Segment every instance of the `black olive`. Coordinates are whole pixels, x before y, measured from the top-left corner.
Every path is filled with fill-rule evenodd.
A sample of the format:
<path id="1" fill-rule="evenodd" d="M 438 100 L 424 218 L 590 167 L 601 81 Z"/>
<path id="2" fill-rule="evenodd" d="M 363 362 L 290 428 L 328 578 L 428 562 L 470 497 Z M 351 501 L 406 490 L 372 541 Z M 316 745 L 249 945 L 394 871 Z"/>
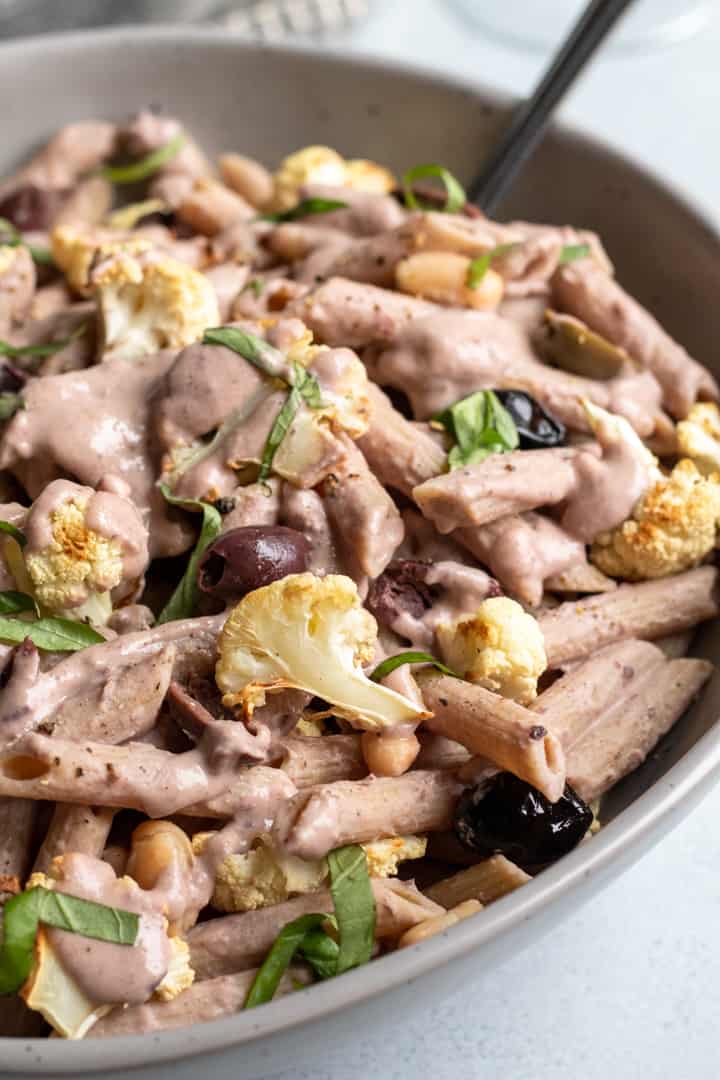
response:
<path id="1" fill-rule="evenodd" d="M 232 529 L 218 537 L 204 552 L 198 567 L 198 586 L 201 592 L 216 599 L 237 600 L 249 592 L 267 585 L 288 575 L 307 571 L 311 546 L 303 534 L 293 529 L 280 526 L 247 526 Z"/>
<path id="2" fill-rule="evenodd" d="M 0 201 L 0 216 L 11 222 L 20 231 L 45 230 L 50 226 L 68 192 L 41 188 L 31 184 L 27 184 L 17 188 Z"/>
<path id="3" fill-rule="evenodd" d="M 27 376 L 23 371 L 19 370 L 3 359 L 0 362 L 0 392 L 5 392 L 16 393 L 24 386 L 27 380 Z"/>
<path id="4" fill-rule="evenodd" d="M 518 431 L 520 449 L 540 449 L 564 445 L 566 438 L 566 430 L 564 424 L 547 411 L 529 394 L 522 390 L 494 390 L 496 395 L 512 418 Z"/>
<path id="5" fill-rule="evenodd" d="M 529 872 L 537 871 L 573 849 L 585 835 L 592 822 L 592 811 L 568 784 L 560 799 L 553 804 L 533 787 L 509 773 L 501 773 L 463 794 L 456 808 L 454 819 L 454 830 L 461 843 L 484 857 L 500 853 Z"/>

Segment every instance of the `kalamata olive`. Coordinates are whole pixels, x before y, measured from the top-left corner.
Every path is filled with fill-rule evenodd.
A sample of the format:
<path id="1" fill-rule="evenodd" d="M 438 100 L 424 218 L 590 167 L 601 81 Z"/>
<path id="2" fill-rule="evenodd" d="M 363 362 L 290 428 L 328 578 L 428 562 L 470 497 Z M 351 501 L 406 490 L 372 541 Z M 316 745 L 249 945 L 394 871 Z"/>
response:
<path id="1" fill-rule="evenodd" d="M 505 389 L 494 391 L 496 395 L 512 418 L 518 431 L 520 449 L 540 449 L 563 445 L 566 438 L 566 430 L 564 425 L 537 402 L 530 394 L 520 390 Z"/>
<path id="2" fill-rule="evenodd" d="M 15 393 L 22 389 L 27 380 L 26 374 L 9 363 L 4 358 L 0 362 L 0 392 L 11 393 Z"/>
<path id="3" fill-rule="evenodd" d="M 64 191 L 43 189 L 31 184 L 26 184 L 17 188 L 0 201 L 0 217 L 10 221 L 19 231 L 44 230 L 50 226 L 66 195 Z"/>
<path id="4" fill-rule="evenodd" d="M 572 850 L 585 835 L 592 822 L 593 813 L 568 784 L 557 803 L 551 803 L 533 787 L 509 773 L 500 773 L 465 793 L 457 805 L 454 817 L 454 830 L 461 843 L 484 857 L 500 853 L 529 872 L 538 870 Z"/>
<path id="5" fill-rule="evenodd" d="M 370 584 L 366 604 L 368 608 L 381 625 L 390 626 L 398 616 L 405 613 L 418 620 L 430 608 L 437 597 L 437 592 L 425 582 L 431 566 L 430 562 L 396 559 L 391 561 L 383 573 Z"/>
<path id="6" fill-rule="evenodd" d="M 311 547 L 305 535 L 293 529 L 280 526 L 246 526 L 233 529 L 219 536 L 204 552 L 198 568 L 198 586 L 202 593 L 217 599 L 235 600 L 256 589 L 267 585 L 288 575 L 303 572 L 308 568 Z"/>

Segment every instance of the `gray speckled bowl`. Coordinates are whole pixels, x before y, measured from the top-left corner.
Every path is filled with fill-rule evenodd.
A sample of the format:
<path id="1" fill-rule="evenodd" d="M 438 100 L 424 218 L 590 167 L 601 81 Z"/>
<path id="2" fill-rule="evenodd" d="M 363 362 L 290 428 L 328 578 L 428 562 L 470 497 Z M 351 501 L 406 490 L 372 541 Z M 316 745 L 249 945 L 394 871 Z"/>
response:
<path id="1" fill-rule="evenodd" d="M 465 178 L 475 169 L 508 104 L 496 95 L 413 69 L 336 55 L 270 49 L 235 42 L 224 32 L 152 29 L 30 39 L 0 46 L 0 101 L 3 105 L 0 174 L 64 122 L 87 117 L 121 117 L 145 103 L 161 103 L 179 114 L 209 150 L 240 149 L 273 164 L 291 150 L 310 143 L 327 143 L 346 153 L 380 160 L 400 171 L 421 161 L 440 161 Z M 222 1064 L 242 1080 L 265 1075 L 292 1062 L 299 1067 L 328 1041 L 391 1038 L 382 1025 L 398 1024 L 404 1011 L 461 985 L 471 972 L 487 969 L 538 936 L 662 837 L 704 794 L 720 769 L 720 728 L 713 726 L 720 704 L 719 678 L 643 767 L 616 788 L 606 803 L 607 828 L 532 883 L 440 937 L 263 1008 L 202 1026 L 145 1037 L 75 1043 L 0 1039 L 0 1069 L 6 1075 L 113 1076 L 134 1066 L 138 1080 L 172 1075 L 173 1080 L 190 1080 Z M 701 361 L 718 370 L 717 345 L 720 336 L 720 241 L 695 209 L 640 168 L 594 141 L 560 130 L 545 141 L 504 209 L 504 214 L 594 227 L 601 233 L 625 283 Z M 715 626 L 703 631 L 697 652 L 711 658 L 720 654 L 720 634 Z"/>

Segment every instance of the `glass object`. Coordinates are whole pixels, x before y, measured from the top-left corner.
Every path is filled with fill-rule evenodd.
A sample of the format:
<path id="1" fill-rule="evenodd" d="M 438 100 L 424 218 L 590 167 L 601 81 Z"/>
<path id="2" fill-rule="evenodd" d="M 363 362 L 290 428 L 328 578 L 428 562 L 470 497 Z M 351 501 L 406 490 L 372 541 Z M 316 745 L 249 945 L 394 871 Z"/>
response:
<path id="1" fill-rule="evenodd" d="M 452 4 L 471 20 L 478 29 L 494 34 L 506 44 L 549 53 L 561 42 L 586 5 L 586 0 L 472 0 L 451 0 Z M 697 33 L 706 25 L 712 14 L 713 0 L 637 0 L 609 37 L 608 48 L 615 51 L 647 50 L 673 44 Z"/>

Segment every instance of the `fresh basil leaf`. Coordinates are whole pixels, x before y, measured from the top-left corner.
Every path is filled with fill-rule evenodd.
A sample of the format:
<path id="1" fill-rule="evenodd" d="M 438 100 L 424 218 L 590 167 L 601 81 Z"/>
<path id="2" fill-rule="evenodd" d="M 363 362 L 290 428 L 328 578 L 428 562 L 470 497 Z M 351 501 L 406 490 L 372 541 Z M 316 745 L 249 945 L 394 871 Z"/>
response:
<path id="1" fill-rule="evenodd" d="M 261 215 L 261 219 L 275 223 L 282 223 L 295 221 L 313 215 L 326 213 L 341 209 L 346 209 L 348 205 L 346 202 L 330 199 L 312 197 L 301 200 L 296 206 L 279 213 Z"/>
<path id="2" fill-rule="evenodd" d="M 301 392 L 298 387 L 292 386 L 289 391 L 285 401 L 274 421 L 263 451 L 263 455 L 258 476 L 258 482 L 262 483 L 266 481 L 270 475 L 274 458 L 277 450 L 285 437 L 303 400 Z"/>
<path id="3" fill-rule="evenodd" d="M 0 615 L 0 641 L 19 644 L 28 638 L 41 650 L 51 652 L 70 652 L 79 650 L 106 641 L 104 637 L 89 625 L 75 620 L 59 617 L 44 617 L 33 622 L 29 622 Z"/>
<path id="4" fill-rule="evenodd" d="M 0 591 L 0 614 L 5 615 L 28 611 L 32 611 L 38 613 L 37 605 L 33 597 L 24 593 L 12 590 Z"/>
<path id="5" fill-rule="evenodd" d="M 0 338 L 0 356 L 6 356 L 10 358 L 33 357 L 45 358 L 55 354 L 74 342 L 84 334 L 88 325 L 84 323 L 78 327 L 66 338 L 43 344 L 19 346 L 14 346 Z"/>
<path id="6" fill-rule="evenodd" d="M 194 613 L 198 596 L 197 577 L 198 563 L 205 550 L 218 535 L 222 527 L 222 517 L 214 506 L 203 501 L 174 496 L 166 484 L 160 484 L 160 489 L 167 502 L 173 505 L 202 511 L 203 517 L 199 536 L 183 576 L 168 602 L 161 612 L 157 620 L 158 624 L 191 617 Z"/>
<path id="7" fill-rule="evenodd" d="M 469 288 L 475 288 L 479 287 L 487 272 L 493 260 L 499 257 L 518 245 L 514 242 L 496 246 L 495 248 L 472 260 L 468 268 L 465 285 Z"/>
<path id="8" fill-rule="evenodd" d="M 261 278 L 254 278 L 249 281 L 245 287 L 245 289 L 253 292 L 256 297 L 260 297 L 265 290 L 266 284 Z"/>
<path id="9" fill-rule="evenodd" d="M 271 1001 L 283 976 L 297 951 L 301 948 L 308 934 L 321 928 L 328 919 L 328 915 L 315 913 L 302 916 L 288 924 L 281 930 L 256 975 L 244 1003 L 244 1008 L 250 1008 Z"/>
<path id="10" fill-rule="evenodd" d="M 418 180 L 428 178 L 437 178 L 444 184 L 446 192 L 446 202 L 442 210 L 448 213 L 457 213 L 464 207 L 467 201 L 466 193 L 460 184 L 450 171 L 438 164 L 417 165 L 407 171 L 402 178 L 402 184 L 406 206 L 411 209 L 426 209 L 433 210 L 438 208 L 430 204 L 423 205 L 418 199 L 413 190 L 413 184 Z"/>
<path id="11" fill-rule="evenodd" d="M 330 879 L 330 885 L 340 937 L 336 973 L 339 974 L 369 961 L 372 955 L 376 917 L 376 908 L 368 871 L 366 854 L 360 845 L 349 845 L 330 852 L 327 857 Z"/>
<path id="12" fill-rule="evenodd" d="M 293 365 L 293 386 L 297 388 L 303 399 L 311 408 L 316 409 L 322 408 L 326 405 L 322 398 L 322 392 L 316 377 L 300 364 L 296 362 Z"/>
<path id="13" fill-rule="evenodd" d="M 52 265 L 54 261 L 49 250 L 25 242 L 22 235 L 12 222 L 0 216 L 0 244 L 13 247 L 22 245 L 27 247 L 35 263 L 46 265 Z"/>
<path id="14" fill-rule="evenodd" d="M 434 421 L 442 425 L 455 439 L 456 444 L 448 454 L 448 466 L 452 469 L 480 462 L 492 453 L 500 453 L 516 449 L 519 444 L 518 432 L 512 418 L 492 390 L 483 390 L 467 396 L 434 417 Z"/>
<path id="15" fill-rule="evenodd" d="M 337 973 L 339 950 L 339 944 L 321 928 L 308 930 L 298 951 L 302 957 L 313 969 L 316 975 L 322 979 L 333 978 Z M 325 921 L 334 921 L 330 915 Z"/>
<path id="16" fill-rule="evenodd" d="M 560 252 L 558 260 L 559 264 L 566 264 L 589 256 L 591 252 L 589 244 L 581 244 L 577 245 L 569 245 L 563 246 Z"/>
<path id="17" fill-rule="evenodd" d="M 165 164 L 177 155 L 186 141 L 185 135 L 181 131 L 166 144 L 137 161 L 129 164 L 116 166 L 108 165 L 99 168 L 96 173 L 116 184 L 123 184 L 138 183 L 151 177 Z"/>
<path id="18" fill-rule="evenodd" d="M 42 887 L 35 887 L 9 899 L 4 906 L 3 927 L 3 939 L 0 945 L 0 994 L 16 993 L 25 982 L 32 968 L 35 939 L 39 925 L 43 924 L 101 941 L 128 946 L 135 945 L 139 927 L 139 916 L 135 913 L 102 905 Z"/>
<path id="19" fill-rule="evenodd" d="M 9 522 L 0 520 L 0 531 L 5 533 L 14 538 L 21 548 L 25 547 L 27 543 L 27 538 L 21 530 Z"/>
<path id="20" fill-rule="evenodd" d="M 398 668 L 407 664 L 414 664 L 419 663 L 430 664 L 442 673 L 454 677 L 459 677 L 457 674 L 430 654 L 420 651 L 406 651 L 386 658 L 375 668 L 369 676 L 371 680 L 379 682 Z"/>
<path id="21" fill-rule="evenodd" d="M 0 421 L 4 421 L 13 417 L 16 412 L 25 408 L 25 404 L 24 400 L 20 394 L 11 392 L 0 392 Z M 2 354 L 0 348 L 0 355 Z"/>
<path id="22" fill-rule="evenodd" d="M 287 361 L 282 353 L 261 338 L 236 327 L 228 326 L 211 328 L 204 332 L 202 343 L 227 347 L 237 353 L 266 375 L 287 381 Z"/>

